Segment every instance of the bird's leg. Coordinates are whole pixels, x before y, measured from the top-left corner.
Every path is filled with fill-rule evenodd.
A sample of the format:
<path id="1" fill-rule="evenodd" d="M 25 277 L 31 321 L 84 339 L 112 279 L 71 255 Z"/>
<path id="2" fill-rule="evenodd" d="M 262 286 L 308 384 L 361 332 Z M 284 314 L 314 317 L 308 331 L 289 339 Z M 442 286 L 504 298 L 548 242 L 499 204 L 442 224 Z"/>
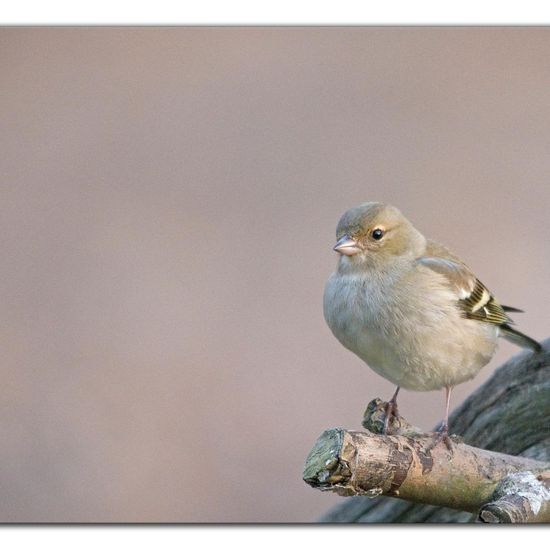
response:
<path id="1" fill-rule="evenodd" d="M 393 396 L 390 401 L 386 404 L 385 413 L 384 424 L 382 433 L 387 436 L 388 430 L 391 417 L 397 417 L 398 415 L 397 396 L 400 388 L 398 385 Z"/>
<path id="2" fill-rule="evenodd" d="M 433 441 L 429 446 L 430 449 L 434 448 L 437 444 L 443 441 L 449 450 L 452 450 L 451 440 L 450 440 L 448 428 L 448 421 L 450 401 L 452 386 L 446 386 L 446 403 L 445 416 L 443 420 L 435 433 L 435 437 Z"/>

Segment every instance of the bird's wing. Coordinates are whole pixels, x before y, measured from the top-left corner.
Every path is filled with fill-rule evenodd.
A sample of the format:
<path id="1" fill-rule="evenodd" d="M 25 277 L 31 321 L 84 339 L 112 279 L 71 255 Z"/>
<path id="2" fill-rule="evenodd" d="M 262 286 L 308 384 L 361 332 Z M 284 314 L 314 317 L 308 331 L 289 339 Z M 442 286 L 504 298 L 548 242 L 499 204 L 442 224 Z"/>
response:
<path id="1" fill-rule="evenodd" d="M 503 308 L 481 281 L 475 277 L 466 265 L 447 258 L 426 256 L 418 258 L 418 263 L 444 276 L 451 288 L 456 292 L 458 305 L 467 318 L 500 325 L 512 322 Z"/>
<path id="2" fill-rule="evenodd" d="M 454 290 L 457 296 L 457 304 L 466 318 L 493 324 L 499 326 L 504 337 L 518 345 L 540 351 L 541 347 L 539 343 L 510 326 L 513 322 L 505 311 L 518 311 L 514 308 L 500 305 L 491 293 L 463 262 L 442 246 L 435 243 L 430 243 L 427 250 L 428 254 L 435 254 L 423 256 L 417 259 L 418 264 L 444 276 L 450 288 Z"/>
<path id="3" fill-rule="evenodd" d="M 504 310 L 487 288 L 464 264 L 455 262 L 446 258 L 438 258 L 431 256 L 424 256 L 417 259 L 418 263 L 444 276 L 451 288 L 456 292 L 458 305 L 466 317 L 498 325 L 512 322 Z"/>

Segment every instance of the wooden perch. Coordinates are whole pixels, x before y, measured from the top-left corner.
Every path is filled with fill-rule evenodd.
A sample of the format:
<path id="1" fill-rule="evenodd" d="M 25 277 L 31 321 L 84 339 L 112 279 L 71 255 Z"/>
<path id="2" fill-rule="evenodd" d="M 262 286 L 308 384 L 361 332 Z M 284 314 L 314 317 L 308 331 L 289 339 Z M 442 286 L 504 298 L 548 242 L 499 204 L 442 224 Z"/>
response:
<path id="1" fill-rule="evenodd" d="M 466 442 L 454 437 L 451 451 L 442 443 L 430 449 L 433 434 L 424 434 L 400 416 L 391 425 L 392 436 L 381 436 L 385 403 L 376 399 L 370 403 L 363 422 L 368 432 L 349 431 L 339 428 L 324 431 L 307 458 L 303 480 L 318 489 L 334 491 L 345 496 L 360 495 L 326 515 L 324 521 L 370 521 L 374 522 L 469 521 L 473 517 L 482 522 L 550 522 L 550 375 L 550 342 L 546 340 L 543 352 L 535 355 L 525 352 L 513 358 L 496 372 L 491 379 L 465 402 L 451 417 L 451 433 L 462 433 Z M 485 440 L 488 450 L 471 445 Z M 525 457 L 495 451 L 509 450 Z M 516 453 L 518 444 L 524 447 Z"/>
<path id="2" fill-rule="evenodd" d="M 508 476 L 513 473 L 523 482 L 525 494 L 527 479 L 532 483 L 531 493 L 542 502 L 532 517 L 533 521 L 550 521 L 550 493 L 539 478 L 550 475 L 550 464 L 525 458 L 488 451 L 454 441 L 451 451 L 442 442 L 431 449 L 434 434 L 385 436 L 370 432 L 358 432 L 334 428 L 326 431 L 321 435 L 307 459 L 303 479 L 311 485 L 322 490 L 330 490 L 344 496 L 364 495 L 369 496 L 388 495 L 415 502 L 437 505 L 476 513 L 480 508 L 494 499 L 495 492 L 501 481 L 508 479 L 508 490 L 502 493 L 506 498 L 513 487 Z M 401 427 L 409 425 L 401 417 Z M 374 402 L 385 405 L 380 399 Z M 483 513 L 490 513 L 486 507 Z M 542 511 L 544 518 L 537 513 Z"/>

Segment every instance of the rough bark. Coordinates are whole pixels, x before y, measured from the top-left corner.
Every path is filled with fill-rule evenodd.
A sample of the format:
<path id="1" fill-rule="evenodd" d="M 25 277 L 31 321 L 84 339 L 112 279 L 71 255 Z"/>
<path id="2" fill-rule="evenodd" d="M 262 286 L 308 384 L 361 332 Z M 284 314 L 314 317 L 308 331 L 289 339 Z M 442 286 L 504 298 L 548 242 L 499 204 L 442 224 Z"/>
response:
<path id="1" fill-rule="evenodd" d="M 347 431 L 339 428 L 327 430 L 320 436 L 308 457 L 303 479 L 312 486 L 321 490 L 335 492 L 343 496 L 362 495 L 373 497 L 380 495 L 392 496 L 414 502 L 443 506 L 470 512 L 482 511 L 479 516 L 483 522 L 545 522 L 550 520 L 550 491 L 547 486 L 550 476 L 550 463 L 485 450 L 467 445 L 456 439 L 447 446 L 442 442 L 435 444 L 433 434 L 402 434 L 408 424 L 400 417 L 399 435 L 381 435 L 370 431 L 364 432 Z M 367 408 L 367 414 L 377 413 L 386 404 L 376 399 L 375 406 Z M 370 415 L 365 424 L 372 424 Z"/>
<path id="2" fill-rule="evenodd" d="M 543 462 L 550 462 L 550 338 L 543 343 L 543 352 L 536 354 L 525 351 L 513 357 L 495 372 L 492 377 L 452 413 L 450 420 L 450 432 L 460 435 L 466 445 L 452 445 L 456 448 L 483 447 L 473 452 L 477 460 L 479 450 L 483 458 L 483 449 L 512 455 L 512 463 L 520 457 L 530 458 Z M 482 509 L 468 506 L 460 510 L 450 509 L 457 503 L 434 496 L 445 484 L 436 484 L 429 499 L 419 499 L 422 503 L 406 501 L 387 496 L 372 498 L 357 496 L 345 500 L 322 517 L 322 522 L 419 523 L 469 522 L 473 521 L 506 522 L 548 521 L 548 479 L 535 465 L 528 463 L 537 473 L 531 472 L 535 479 L 526 475 L 532 470 L 521 468 L 502 468 L 499 475 L 491 477 L 490 487 L 477 502 Z M 393 426 L 398 436 L 366 436 L 384 440 L 394 449 L 404 450 L 409 458 L 423 449 L 421 431 L 405 423 Z M 379 431 L 381 420 L 372 409 L 367 415 L 368 429 L 375 432 Z M 433 449 L 434 462 L 445 458 L 446 448 L 442 445 Z M 416 442 L 400 448 L 395 439 Z M 312 472 L 305 471 L 303 476 L 312 479 Z M 402 498 L 404 484 L 402 480 L 399 491 Z M 362 494 L 380 494 L 379 490 L 369 493 L 368 489 Z M 339 437 L 336 430 L 332 435 L 332 439 Z M 346 475 L 342 468 L 338 475 Z M 374 409 L 381 402 L 374 402 Z M 362 433 L 341 431 L 349 434 Z"/>
<path id="3" fill-rule="evenodd" d="M 537 476 L 531 471 L 521 471 L 507 476 L 501 481 L 493 496 L 493 500 L 481 507 L 478 516 L 479 520 L 486 523 L 550 523 L 550 475 L 544 473 Z"/>

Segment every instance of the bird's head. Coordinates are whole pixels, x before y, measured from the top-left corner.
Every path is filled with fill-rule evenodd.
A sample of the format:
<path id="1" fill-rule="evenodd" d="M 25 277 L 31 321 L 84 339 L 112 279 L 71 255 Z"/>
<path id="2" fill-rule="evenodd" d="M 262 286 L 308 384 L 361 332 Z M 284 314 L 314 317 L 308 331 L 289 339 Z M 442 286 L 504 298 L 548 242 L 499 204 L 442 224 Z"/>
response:
<path id="1" fill-rule="evenodd" d="M 390 266 L 399 258 L 416 258 L 422 253 L 426 245 L 426 240 L 402 214 L 398 209 L 390 205 L 376 202 L 367 202 L 352 208 L 343 214 L 337 226 L 336 234 L 337 242 L 333 249 L 341 255 L 340 267 L 349 269 L 373 266 L 379 267 Z"/>

